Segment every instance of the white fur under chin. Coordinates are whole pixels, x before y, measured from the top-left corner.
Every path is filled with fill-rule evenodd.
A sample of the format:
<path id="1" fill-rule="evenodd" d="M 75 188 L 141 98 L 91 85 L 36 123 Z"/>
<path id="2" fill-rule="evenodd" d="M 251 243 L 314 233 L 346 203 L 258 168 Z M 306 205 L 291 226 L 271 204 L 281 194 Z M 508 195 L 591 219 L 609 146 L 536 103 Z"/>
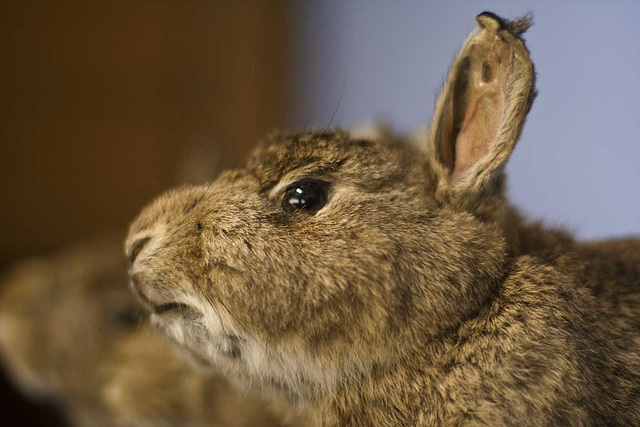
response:
<path id="1" fill-rule="evenodd" d="M 291 342 L 287 343 L 287 351 L 266 345 L 233 323 L 233 319 L 223 307 L 214 307 L 194 297 L 185 295 L 180 302 L 195 308 L 202 315 L 199 320 L 177 313 L 169 313 L 151 316 L 152 324 L 159 329 L 182 348 L 186 348 L 199 364 L 205 363 L 227 375 L 235 382 L 241 380 L 249 386 L 253 384 L 268 387 L 278 395 L 296 404 L 302 404 L 305 400 L 334 389 L 338 381 L 359 370 L 354 368 L 348 369 L 337 364 L 322 363 L 309 355 L 301 346 Z"/>

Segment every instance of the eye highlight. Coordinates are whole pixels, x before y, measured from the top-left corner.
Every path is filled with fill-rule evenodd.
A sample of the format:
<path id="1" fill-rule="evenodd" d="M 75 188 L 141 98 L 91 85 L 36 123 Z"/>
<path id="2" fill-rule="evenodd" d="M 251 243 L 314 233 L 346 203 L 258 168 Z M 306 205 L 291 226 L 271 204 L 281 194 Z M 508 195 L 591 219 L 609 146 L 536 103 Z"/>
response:
<path id="1" fill-rule="evenodd" d="M 314 214 L 324 207 L 328 201 L 328 195 L 329 185 L 327 182 L 315 180 L 302 180 L 290 185 L 285 191 L 282 203 L 282 208 L 286 213 L 303 212 L 310 215 Z"/>

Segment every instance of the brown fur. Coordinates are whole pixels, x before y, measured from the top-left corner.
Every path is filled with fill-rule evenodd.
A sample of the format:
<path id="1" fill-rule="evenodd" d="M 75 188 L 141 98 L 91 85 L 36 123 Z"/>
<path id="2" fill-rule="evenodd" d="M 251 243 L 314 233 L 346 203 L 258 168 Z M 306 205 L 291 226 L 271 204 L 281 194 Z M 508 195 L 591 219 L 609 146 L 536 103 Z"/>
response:
<path id="1" fill-rule="evenodd" d="M 217 426 L 224 427 L 301 425 L 284 403 L 270 409 L 271 401 L 263 400 L 251 390 L 237 391 L 216 373 L 203 374 L 175 354 L 167 343 L 146 327 L 138 303 L 127 289 L 127 265 L 121 251 L 121 236 L 116 238 L 103 239 L 60 252 L 54 256 L 25 262 L 13 268 L 2 283 L 0 302 L 0 352 L 7 371 L 24 392 L 52 401 L 64 411 L 75 425 L 92 426 Z"/>
<path id="2" fill-rule="evenodd" d="M 638 344 L 639 245 L 637 240 L 588 244 L 575 242 L 569 234 L 526 223 L 504 200 L 504 165 L 514 148 L 535 95 L 533 66 L 520 34 L 531 24 L 529 18 L 508 22 L 486 12 L 477 18 L 479 27 L 464 44 L 453 65 L 438 101 L 427 153 L 404 145 L 358 139 L 341 132 L 274 133 L 259 147 L 244 169 L 226 172 L 208 186 L 179 188 L 156 199 L 132 225 L 127 242 L 134 290 L 153 314 L 151 322 L 202 364 L 219 366 L 234 378 L 263 383 L 293 402 L 321 425 L 639 425 L 640 363 Z M 325 181 L 330 188 L 327 205 L 314 214 L 282 210 L 283 195 L 289 184 L 308 178 Z"/>

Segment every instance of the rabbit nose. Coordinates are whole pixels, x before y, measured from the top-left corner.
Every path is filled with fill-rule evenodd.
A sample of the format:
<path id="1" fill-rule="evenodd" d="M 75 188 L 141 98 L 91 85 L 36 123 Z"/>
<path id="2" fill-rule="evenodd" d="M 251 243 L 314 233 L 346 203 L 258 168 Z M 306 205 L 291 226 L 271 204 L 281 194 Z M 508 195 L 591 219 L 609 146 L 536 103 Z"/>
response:
<path id="1" fill-rule="evenodd" d="M 155 309 L 159 304 L 153 300 L 155 292 L 152 285 L 150 285 L 148 276 L 141 272 L 131 272 L 130 277 L 131 279 L 130 284 L 136 295 L 143 304 L 153 311 L 155 311 Z"/>
<path id="2" fill-rule="evenodd" d="M 131 264 L 133 264 L 140 253 L 151 239 L 151 237 L 146 237 L 137 240 L 134 243 L 131 247 L 128 257 Z"/>
<path id="3" fill-rule="evenodd" d="M 143 302 L 153 306 L 153 305 L 146 295 L 142 288 L 141 284 L 143 281 L 139 273 L 131 273 L 130 277 L 131 281 L 130 283 L 132 287 L 137 295 Z"/>
<path id="4" fill-rule="evenodd" d="M 152 312 L 159 315 L 168 312 L 194 313 L 194 309 L 191 305 L 178 301 L 179 298 L 173 300 L 170 296 L 171 292 L 157 290 L 157 285 L 144 273 L 136 272 L 131 274 L 131 286 L 140 301 Z"/>

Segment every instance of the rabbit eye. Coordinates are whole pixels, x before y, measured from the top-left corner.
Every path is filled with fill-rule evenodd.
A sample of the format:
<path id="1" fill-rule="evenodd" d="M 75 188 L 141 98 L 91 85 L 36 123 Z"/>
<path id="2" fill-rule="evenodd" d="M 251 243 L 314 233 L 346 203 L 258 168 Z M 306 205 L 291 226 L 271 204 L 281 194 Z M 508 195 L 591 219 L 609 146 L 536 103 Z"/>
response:
<path id="1" fill-rule="evenodd" d="M 291 185 L 286 189 L 283 200 L 282 205 L 283 210 L 288 213 L 292 213 L 300 211 L 312 215 L 319 211 L 323 207 L 325 206 L 328 200 L 328 190 L 329 184 L 323 181 L 309 180 L 302 180 Z"/>

